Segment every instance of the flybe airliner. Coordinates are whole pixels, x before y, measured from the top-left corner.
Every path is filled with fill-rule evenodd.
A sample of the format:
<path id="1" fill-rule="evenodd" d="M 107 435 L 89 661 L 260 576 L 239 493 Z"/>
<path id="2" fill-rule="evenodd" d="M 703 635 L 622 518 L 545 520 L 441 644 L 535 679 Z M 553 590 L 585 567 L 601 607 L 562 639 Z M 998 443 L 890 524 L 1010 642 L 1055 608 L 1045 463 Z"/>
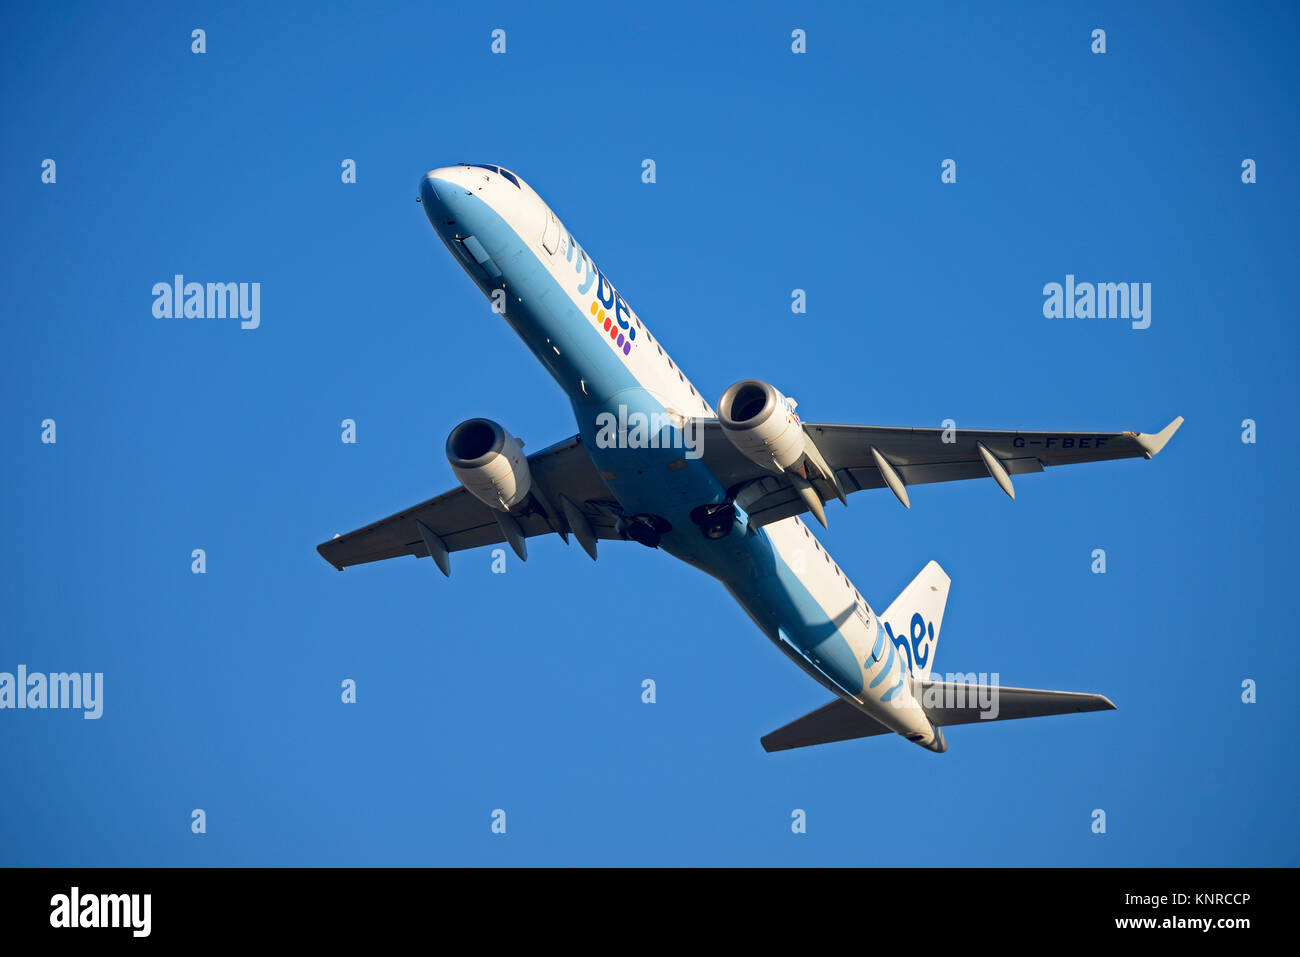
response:
<path id="1" fill-rule="evenodd" d="M 827 505 L 865 489 L 887 489 L 907 508 L 913 486 L 964 479 L 990 480 L 1014 499 L 1013 477 L 1054 466 L 1157 455 L 1183 422 L 1179 417 L 1155 434 L 951 430 L 826 424 L 802 421 L 795 401 L 767 382 L 745 378 L 724 391 L 715 411 L 555 213 L 519 175 L 497 165 L 461 164 L 431 170 L 419 183 L 419 203 L 442 243 L 569 398 L 579 433 L 530 455 L 502 424 L 480 417 L 451 428 L 445 450 L 458 487 L 317 547 L 336 569 L 401 556 L 427 557 L 446 576 L 453 552 L 505 542 L 524 560 L 529 538 L 552 533 L 577 543 L 594 561 L 603 540 L 662 550 L 717 579 L 775 646 L 833 697 L 828 704 L 761 738 L 765 750 L 776 751 L 894 732 L 930 751 L 946 751 L 943 726 L 1114 708 L 1105 696 L 930 679 L 951 580 L 931 561 L 881 615 L 876 613 L 800 517 L 806 514 L 825 527 Z"/>

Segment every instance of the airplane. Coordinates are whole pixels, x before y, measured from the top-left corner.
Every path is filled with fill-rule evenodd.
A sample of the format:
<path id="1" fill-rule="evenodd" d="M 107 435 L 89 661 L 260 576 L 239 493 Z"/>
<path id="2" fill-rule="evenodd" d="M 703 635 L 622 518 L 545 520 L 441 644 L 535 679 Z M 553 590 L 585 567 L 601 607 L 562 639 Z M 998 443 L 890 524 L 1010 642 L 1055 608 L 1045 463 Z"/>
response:
<path id="1" fill-rule="evenodd" d="M 799 516 L 809 514 L 826 527 L 826 504 L 865 489 L 887 488 L 908 509 L 912 486 L 989 477 L 1014 500 L 1013 477 L 1067 464 L 1157 455 L 1183 423 L 1181 416 L 1155 434 L 949 430 L 804 423 L 794 401 L 763 380 L 741 379 L 724 392 L 714 410 L 540 196 L 520 176 L 500 166 L 464 163 L 431 170 L 419 182 L 418 201 L 442 243 L 568 396 L 579 430 L 577 435 L 526 456 L 521 442 L 496 421 L 474 417 L 454 427 L 446 440 L 446 455 L 459 487 L 317 546 L 320 554 L 336 569 L 403 556 L 427 557 L 449 577 L 451 552 L 506 542 L 524 560 L 529 538 L 554 533 L 568 543 L 570 534 L 594 561 L 600 541 L 628 541 L 666 552 L 717 579 L 779 650 L 834 696 L 828 704 L 759 739 L 768 753 L 894 732 L 934 753 L 947 751 L 944 726 L 1115 708 L 1104 695 L 945 682 L 930 678 L 951 580 L 937 563 L 930 562 L 881 615 L 877 615 Z"/>

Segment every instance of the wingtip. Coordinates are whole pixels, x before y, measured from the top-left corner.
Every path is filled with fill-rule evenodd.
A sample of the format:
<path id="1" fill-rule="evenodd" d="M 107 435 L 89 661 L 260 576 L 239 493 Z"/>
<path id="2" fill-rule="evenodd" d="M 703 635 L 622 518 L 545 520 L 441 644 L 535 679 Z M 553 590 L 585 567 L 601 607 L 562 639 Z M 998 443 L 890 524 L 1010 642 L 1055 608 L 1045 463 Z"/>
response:
<path id="1" fill-rule="evenodd" d="M 1148 459 L 1153 457 L 1160 452 L 1185 421 L 1182 416 L 1178 416 L 1162 430 L 1154 435 L 1142 433 L 1135 434 L 1135 439 L 1144 450 L 1145 454 Z"/>

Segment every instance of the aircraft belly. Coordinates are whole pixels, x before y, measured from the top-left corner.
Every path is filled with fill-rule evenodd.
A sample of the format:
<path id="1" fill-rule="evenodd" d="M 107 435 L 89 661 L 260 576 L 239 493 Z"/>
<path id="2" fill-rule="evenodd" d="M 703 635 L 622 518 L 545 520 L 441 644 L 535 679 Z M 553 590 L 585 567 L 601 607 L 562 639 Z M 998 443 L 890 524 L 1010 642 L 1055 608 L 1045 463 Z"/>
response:
<path id="1" fill-rule="evenodd" d="M 912 701 L 904 664 L 892 654 L 878 662 L 863 653 L 870 642 L 852 604 L 842 594 L 792 570 L 767 530 L 751 530 L 741 519 L 724 539 L 706 539 L 689 515 L 696 506 L 723 502 L 726 492 L 679 431 L 665 421 L 665 402 L 650 392 L 603 338 L 564 285 L 503 221 L 485 237 L 505 273 L 506 319 L 569 395 L 584 444 L 625 516 L 654 515 L 672 525 L 659 542 L 663 550 L 720 580 L 770 639 L 809 675 L 886 726 L 924 745 L 933 740 L 931 724 L 919 708 L 903 706 Z M 636 416 L 645 419 L 639 433 Z"/>
<path id="2" fill-rule="evenodd" d="M 767 553 L 767 560 L 756 557 L 754 564 L 767 567 L 767 575 L 730 581 L 727 587 L 769 638 L 807 673 L 883 725 L 926 747 L 935 740 L 931 723 L 912 697 L 906 662 L 889 641 L 878 662 L 871 655 L 875 630 L 867 628 L 850 604 L 834 615 L 826 608 L 835 609 L 837 589 L 819 581 L 808 571 L 801 575 L 794 572 L 764 535 L 763 545 L 755 544 L 756 550 Z"/>

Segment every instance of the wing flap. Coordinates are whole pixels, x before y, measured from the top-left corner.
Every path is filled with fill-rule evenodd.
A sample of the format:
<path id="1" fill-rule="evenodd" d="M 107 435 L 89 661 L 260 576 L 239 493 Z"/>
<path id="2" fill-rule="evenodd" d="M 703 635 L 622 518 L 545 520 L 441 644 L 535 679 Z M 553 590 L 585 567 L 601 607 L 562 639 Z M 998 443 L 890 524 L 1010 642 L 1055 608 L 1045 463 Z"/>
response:
<path id="1" fill-rule="evenodd" d="M 747 490 L 747 497 L 754 496 L 745 512 L 757 527 L 805 512 L 807 507 L 792 486 L 784 478 L 770 474 L 754 481 L 761 483 L 756 490 Z M 990 473 L 978 457 L 972 461 L 900 466 L 896 469 L 907 486 L 960 480 L 988 478 Z M 886 487 L 886 482 L 878 467 L 874 465 L 857 468 L 835 468 L 845 493 Z M 1012 475 L 1042 472 L 1044 468 L 1037 458 L 1018 458 L 1003 461 L 1004 467 Z M 835 490 L 828 481 L 818 479 L 814 483 L 825 502 L 835 497 Z"/>

